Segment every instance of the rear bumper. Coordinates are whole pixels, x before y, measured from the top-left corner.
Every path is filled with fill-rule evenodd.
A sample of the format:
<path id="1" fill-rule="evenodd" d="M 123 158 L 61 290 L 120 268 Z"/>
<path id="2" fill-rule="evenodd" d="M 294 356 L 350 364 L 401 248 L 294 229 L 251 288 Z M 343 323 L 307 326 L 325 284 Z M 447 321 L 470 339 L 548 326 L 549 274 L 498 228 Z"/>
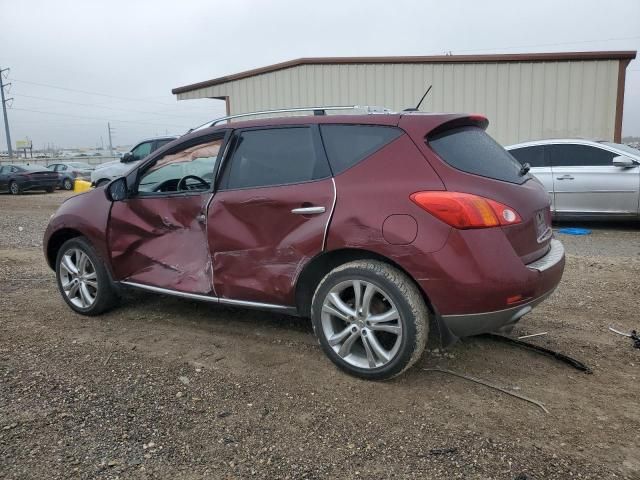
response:
<path id="1" fill-rule="evenodd" d="M 535 278 L 533 287 L 535 291 L 539 291 L 541 286 L 552 287 L 512 307 L 493 311 L 461 314 L 442 315 L 441 320 L 454 336 L 463 337 L 496 331 L 508 327 L 512 326 L 539 304 L 552 294 L 559 283 L 564 267 L 565 254 L 563 244 L 557 240 L 551 240 L 550 249 L 546 255 L 536 261 L 526 265 L 526 268 Z"/>

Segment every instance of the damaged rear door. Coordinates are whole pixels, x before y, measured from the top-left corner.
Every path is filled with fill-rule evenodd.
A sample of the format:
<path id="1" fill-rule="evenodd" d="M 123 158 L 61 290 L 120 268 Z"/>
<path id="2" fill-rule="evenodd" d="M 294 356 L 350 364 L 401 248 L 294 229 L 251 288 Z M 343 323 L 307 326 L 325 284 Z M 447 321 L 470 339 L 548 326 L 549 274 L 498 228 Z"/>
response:
<path id="1" fill-rule="evenodd" d="M 322 251 L 325 234 L 335 200 L 335 189 L 317 125 L 243 129 L 237 132 L 230 145 L 231 155 L 225 158 L 218 189 L 211 203 L 208 213 L 209 242 L 213 261 L 213 275 L 215 290 L 220 299 L 227 299 L 290 306 L 294 304 L 294 287 L 297 276 L 308 260 Z"/>
<path id="2" fill-rule="evenodd" d="M 207 242 L 207 208 L 212 196 L 212 185 L 219 153 L 224 140 L 224 132 L 185 141 L 143 166 L 137 176 L 136 194 L 127 199 L 113 204 L 110 217 L 108 237 L 113 269 L 117 280 L 194 294 L 214 295 L 210 254 Z"/>

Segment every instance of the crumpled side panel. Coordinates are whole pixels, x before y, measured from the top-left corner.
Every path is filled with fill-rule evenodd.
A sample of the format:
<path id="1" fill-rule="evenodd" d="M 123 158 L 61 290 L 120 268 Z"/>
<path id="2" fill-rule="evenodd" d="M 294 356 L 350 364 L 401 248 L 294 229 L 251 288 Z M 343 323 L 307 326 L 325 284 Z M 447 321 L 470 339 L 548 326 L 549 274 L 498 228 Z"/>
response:
<path id="1" fill-rule="evenodd" d="M 115 202 L 112 209 L 109 230 L 109 242 L 115 275 L 118 280 L 127 280 L 160 287 L 198 294 L 212 294 L 212 275 L 211 262 L 204 224 L 198 222 L 197 217 L 205 207 L 211 194 L 200 194 L 181 197 L 149 198 L 137 198 L 122 202 Z"/>
<path id="2" fill-rule="evenodd" d="M 325 227 L 329 218 L 333 201 L 333 187 L 331 179 L 294 185 L 218 192 L 212 202 L 208 213 L 209 236 L 214 268 L 213 274 L 215 290 L 220 297 L 293 306 L 295 280 L 306 263 L 314 256 L 322 251 Z M 291 213 L 291 209 L 305 206 L 325 206 L 325 213 L 305 216 Z"/>

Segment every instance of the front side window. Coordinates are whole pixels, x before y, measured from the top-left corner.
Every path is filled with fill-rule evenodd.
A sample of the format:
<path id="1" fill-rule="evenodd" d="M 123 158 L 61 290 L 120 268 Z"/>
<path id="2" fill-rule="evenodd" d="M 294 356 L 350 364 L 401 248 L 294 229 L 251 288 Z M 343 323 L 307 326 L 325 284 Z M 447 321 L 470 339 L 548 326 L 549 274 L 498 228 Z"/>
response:
<path id="1" fill-rule="evenodd" d="M 140 160 L 148 156 L 151 152 L 152 142 L 144 142 L 134 148 L 131 152 L 134 160 Z"/>
<path id="2" fill-rule="evenodd" d="M 547 152 L 548 157 L 552 166 L 556 167 L 565 166 L 611 166 L 613 159 L 617 154 L 600 148 L 586 145 L 572 144 L 554 144 L 545 147 Z"/>
<path id="3" fill-rule="evenodd" d="M 532 177 L 522 172 L 522 165 L 508 152 L 481 128 L 469 126 L 450 129 L 427 137 L 427 143 L 444 162 L 461 171 L 497 180 L 520 184 Z"/>
<path id="4" fill-rule="evenodd" d="M 509 150 L 509 153 L 518 160 L 520 164 L 524 165 L 525 163 L 529 163 L 532 168 L 537 167 L 545 167 L 544 147 L 540 145 L 541 146 L 532 146 Z"/>
<path id="5" fill-rule="evenodd" d="M 209 142 L 190 146 L 176 152 L 164 155 L 147 167 L 140 179 L 138 187 L 138 192 L 143 195 L 148 194 L 209 191 L 213 180 L 216 160 L 223 141 L 223 139 L 217 139 Z"/>
<path id="6" fill-rule="evenodd" d="M 239 136 L 230 164 L 225 171 L 222 182 L 223 187 L 230 189 L 260 187 L 300 183 L 328 177 L 330 173 L 327 162 L 323 156 L 318 155 L 314 140 L 314 131 L 308 127 L 283 128 L 265 129 L 244 131 Z"/>

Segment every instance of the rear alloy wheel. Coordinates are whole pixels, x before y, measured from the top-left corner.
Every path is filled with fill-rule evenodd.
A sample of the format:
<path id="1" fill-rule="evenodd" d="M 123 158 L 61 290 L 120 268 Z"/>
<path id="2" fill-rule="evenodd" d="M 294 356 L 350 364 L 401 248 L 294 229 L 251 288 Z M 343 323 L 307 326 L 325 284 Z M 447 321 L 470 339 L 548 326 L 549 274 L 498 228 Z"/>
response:
<path id="1" fill-rule="evenodd" d="M 312 319 L 314 330 L 324 351 L 335 364 L 346 372 L 363 378 L 377 380 L 387 379 L 402 373 L 419 359 L 425 347 L 428 327 L 428 311 L 420 293 L 414 283 L 403 273 L 383 262 L 368 260 L 348 263 L 333 270 L 320 283 L 315 293 L 312 305 Z"/>
<path id="2" fill-rule="evenodd" d="M 70 178 L 65 178 L 63 182 L 63 188 L 66 190 L 72 190 L 73 188 L 73 183 Z"/>
<path id="3" fill-rule="evenodd" d="M 65 242 L 59 251 L 56 262 L 56 272 L 58 287 L 66 303 L 74 310 L 85 315 L 97 315 L 112 307 L 116 301 L 116 296 L 109 277 L 103 264 L 89 243 L 81 237 L 77 237 Z"/>
<path id="4" fill-rule="evenodd" d="M 10 184 L 10 193 L 14 195 L 17 195 L 21 193 L 20 188 L 16 182 L 14 181 L 13 180 Z"/>

